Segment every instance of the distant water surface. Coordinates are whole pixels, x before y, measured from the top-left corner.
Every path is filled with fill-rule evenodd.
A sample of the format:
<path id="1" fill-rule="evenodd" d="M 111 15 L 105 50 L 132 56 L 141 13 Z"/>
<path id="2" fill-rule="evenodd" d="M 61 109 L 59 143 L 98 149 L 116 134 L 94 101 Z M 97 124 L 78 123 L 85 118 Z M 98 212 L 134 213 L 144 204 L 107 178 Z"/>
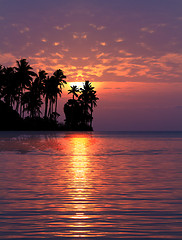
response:
<path id="1" fill-rule="evenodd" d="M 42 238 L 51 239 L 152 239 L 182 239 L 182 133 L 168 132 L 149 133 L 114 132 L 98 132 L 94 133 L 84 132 L 80 133 L 74 132 L 0 132 L 0 239 L 38 239 Z"/>

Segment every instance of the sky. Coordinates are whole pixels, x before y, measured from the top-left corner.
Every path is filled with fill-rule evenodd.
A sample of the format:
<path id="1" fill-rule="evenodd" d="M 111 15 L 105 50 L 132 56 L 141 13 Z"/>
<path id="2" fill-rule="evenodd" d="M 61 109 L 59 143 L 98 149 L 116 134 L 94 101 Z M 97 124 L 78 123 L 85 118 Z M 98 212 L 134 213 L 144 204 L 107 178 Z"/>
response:
<path id="1" fill-rule="evenodd" d="M 97 107 L 94 111 L 94 130 L 135 131 L 175 131 L 182 130 L 182 0 L 69 0 L 0 0 L 0 27 L 1 31 L 0 52 L 0 64 L 7 66 L 16 66 L 16 59 L 26 58 L 35 71 L 45 70 L 50 74 L 61 67 L 69 82 L 81 82 L 87 80 L 91 81 L 96 88 L 99 99 Z M 67 88 L 64 89 L 59 105 L 60 112 L 67 99 Z M 62 121 L 65 117 L 61 112 Z"/>

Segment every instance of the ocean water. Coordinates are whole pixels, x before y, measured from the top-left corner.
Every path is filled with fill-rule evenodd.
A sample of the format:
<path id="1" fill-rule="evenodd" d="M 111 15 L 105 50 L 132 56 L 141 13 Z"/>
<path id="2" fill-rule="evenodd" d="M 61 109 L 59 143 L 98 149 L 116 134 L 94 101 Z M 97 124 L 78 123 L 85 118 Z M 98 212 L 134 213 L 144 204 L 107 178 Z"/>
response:
<path id="1" fill-rule="evenodd" d="M 80 133 L 74 132 L 0 132 L 0 239 L 109 239 L 182 239 L 182 133 L 174 133 L 162 132 L 155 133 L 145 132 L 141 133 L 119 132 L 95 132 L 91 133 L 85 132 Z"/>

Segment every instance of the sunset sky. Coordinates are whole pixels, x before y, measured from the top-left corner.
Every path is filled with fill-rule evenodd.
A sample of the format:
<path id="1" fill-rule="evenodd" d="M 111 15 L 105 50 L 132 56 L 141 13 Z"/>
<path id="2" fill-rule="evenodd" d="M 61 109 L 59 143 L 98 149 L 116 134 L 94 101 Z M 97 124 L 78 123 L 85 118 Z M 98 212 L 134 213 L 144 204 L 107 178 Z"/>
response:
<path id="1" fill-rule="evenodd" d="M 88 80 L 94 83 L 99 97 L 98 107 L 94 110 L 94 130 L 182 130 L 182 0 L 30 0 L 0 0 L 0 29 L 1 33 L 0 50 L 0 64 L 7 66 L 14 66 L 17 59 L 26 58 L 35 71 L 43 69 L 51 74 L 57 69 L 61 68 L 66 76 L 68 82 L 76 82 Z M 67 98 L 66 88 L 59 104 L 61 110 Z"/>

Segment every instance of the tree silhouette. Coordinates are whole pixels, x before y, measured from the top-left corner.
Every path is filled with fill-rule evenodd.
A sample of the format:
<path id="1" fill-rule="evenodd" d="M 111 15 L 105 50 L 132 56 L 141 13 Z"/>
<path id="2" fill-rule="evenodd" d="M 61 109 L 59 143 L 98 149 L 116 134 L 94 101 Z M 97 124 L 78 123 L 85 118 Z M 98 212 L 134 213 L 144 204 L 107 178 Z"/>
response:
<path id="1" fill-rule="evenodd" d="M 96 95 L 96 91 L 92 91 L 94 90 L 90 91 L 89 96 L 89 102 L 91 105 L 91 109 L 90 107 L 91 112 L 90 125 L 90 127 L 92 127 L 93 117 L 93 108 L 97 106 L 97 102 L 99 99 Z"/>
<path id="2" fill-rule="evenodd" d="M 2 65 L 0 65 L 0 100 L 3 96 L 2 91 L 3 91 L 4 83 L 4 69 Z"/>
<path id="3" fill-rule="evenodd" d="M 50 117 L 48 118 L 55 118 L 55 117 L 57 114 L 57 106 L 58 96 L 61 97 L 62 92 L 62 88 L 67 82 L 63 79 L 67 77 L 63 74 L 63 71 L 59 69 L 53 73 L 53 76 L 47 78 L 45 81 L 44 93 L 45 97 L 45 111 L 44 118 Z M 53 112 L 53 105 L 55 102 L 55 109 Z M 48 103 L 49 105 L 49 111 L 48 108 Z M 48 114 L 47 112 L 48 110 Z"/>
<path id="4" fill-rule="evenodd" d="M 17 105 L 16 110 L 18 111 L 20 104 L 20 115 L 21 117 L 22 109 L 21 99 L 25 89 L 26 89 L 30 86 L 33 79 L 32 77 L 35 76 L 37 76 L 35 72 L 32 71 L 32 67 L 30 67 L 30 66 L 26 59 L 21 59 L 20 61 L 16 61 L 17 63 L 17 67 L 15 67 L 16 73 L 16 80 L 18 84 L 19 88 L 18 87 L 18 92 L 17 97 L 18 95 L 17 101 Z"/>
<path id="5" fill-rule="evenodd" d="M 62 73 L 64 72 L 60 69 L 59 69 L 55 71 L 53 75 L 53 93 L 55 100 L 55 113 L 57 113 L 57 108 L 58 94 L 61 98 L 62 90 L 62 86 L 63 88 L 66 83 L 67 85 L 67 83 L 64 79 L 67 77 Z"/>
<path id="6" fill-rule="evenodd" d="M 6 129 L 23 130 L 21 129 L 36 130 L 43 129 L 55 130 L 59 129 L 74 130 L 92 130 L 93 109 L 97 104 L 98 97 L 94 88 L 89 81 L 85 81 L 83 88 L 79 89 L 75 84 L 68 90 L 68 94 L 72 94 L 72 98 L 64 105 L 64 110 L 66 118 L 65 121 L 65 126 L 58 123 L 57 119 L 60 115 L 57 111 L 58 100 L 62 95 L 62 90 L 65 84 L 67 83 L 65 79 L 66 77 L 61 69 L 55 71 L 51 77 L 43 70 L 41 70 L 36 74 L 26 59 L 21 59 L 16 61 L 17 65 L 16 67 L 5 67 L 0 64 L 0 112 L 3 111 L 1 116 L 5 116 L 3 121 L 0 117 L 0 123 L 2 122 Z M 41 117 L 42 111 L 44 107 L 44 117 Z"/>
<path id="7" fill-rule="evenodd" d="M 4 73 L 4 85 L 2 91 L 2 95 L 4 98 L 5 103 L 6 103 L 12 107 L 16 100 L 17 100 L 18 96 L 17 97 L 18 86 L 17 82 L 15 78 L 15 72 L 14 68 L 10 67 L 3 69 Z"/>
<path id="8" fill-rule="evenodd" d="M 29 91 L 25 92 L 22 97 L 22 103 L 24 107 L 24 112 L 27 111 L 25 112 L 29 113 L 30 118 L 33 118 L 40 117 L 41 111 L 40 109 L 43 103 L 41 99 L 40 90 L 39 92 L 38 85 L 38 81 L 34 81 L 29 88 Z"/>
<path id="9" fill-rule="evenodd" d="M 68 94 L 73 94 L 73 99 L 74 101 L 74 97 L 78 97 L 78 94 L 77 94 L 79 91 L 78 87 L 74 85 L 69 88 L 72 88 L 68 90 Z"/>
<path id="10" fill-rule="evenodd" d="M 97 102 L 98 98 L 96 95 L 96 90 L 95 92 L 94 88 L 89 81 L 85 81 L 84 87 L 79 90 L 80 94 L 80 96 L 76 93 L 78 90 L 77 86 L 73 86 L 68 90 L 68 94 L 72 93 L 74 97 L 68 100 L 64 107 L 65 116 L 66 116 L 65 122 L 68 127 L 68 128 L 75 129 L 92 129 L 93 111 L 93 107 L 97 106 Z M 73 98 L 75 97 L 78 99 Z"/>
<path id="11" fill-rule="evenodd" d="M 85 81 L 85 83 L 83 87 L 83 88 L 80 89 L 81 94 L 78 99 L 81 101 L 82 101 L 84 114 L 84 124 L 88 125 L 88 123 L 92 122 L 92 117 L 90 113 L 92 111 L 91 108 L 90 104 L 91 102 L 91 94 L 93 94 L 94 90 L 94 88 L 89 81 Z"/>

